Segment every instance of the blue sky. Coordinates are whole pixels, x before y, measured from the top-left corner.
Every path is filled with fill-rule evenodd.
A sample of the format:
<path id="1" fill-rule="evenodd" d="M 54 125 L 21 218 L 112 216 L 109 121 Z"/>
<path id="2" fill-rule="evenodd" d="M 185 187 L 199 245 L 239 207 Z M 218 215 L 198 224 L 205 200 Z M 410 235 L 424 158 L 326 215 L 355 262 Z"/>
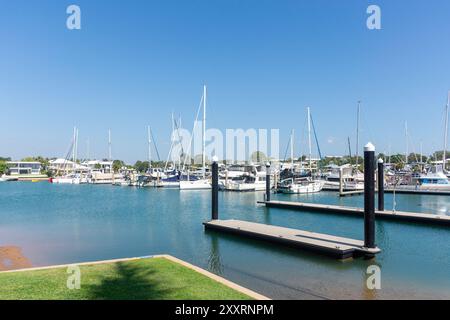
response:
<path id="1" fill-rule="evenodd" d="M 285 148 L 290 130 L 304 131 L 307 105 L 311 107 L 323 154 L 347 154 L 347 136 L 351 137 L 354 151 L 357 100 L 362 100 L 361 143 L 371 140 L 379 151 L 405 152 L 404 123 L 407 119 L 410 133 L 410 149 L 418 151 L 421 140 L 425 154 L 442 148 L 444 108 L 450 86 L 450 4 L 449 0 L 417 1 L 312 0 L 296 1 L 239 0 L 150 1 L 88 0 L 8 1 L 0 0 L 0 96 L 1 124 L 0 155 L 21 158 L 30 155 L 65 156 L 75 124 L 80 130 L 80 157 L 86 154 L 86 139 L 90 140 L 91 155 L 101 158 L 107 157 L 107 130 L 111 127 L 113 138 L 113 156 L 130 162 L 146 158 L 146 124 L 152 126 L 161 154 L 165 156 L 169 147 L 170 113 L 180 114 L 186 127 L 191 128 L 204 82 L 209 86 L 208 128 L 279 128 L 281 132 L 281 154 Z M 378 4 L 382 11 L 382 30 L 372 32 L 366 28 L 366 9 L 369 4 Z M 82 30 L 71 31 L 66 28 L 66 7 L 71 4 L 80 5 L 82 12 Z"/>

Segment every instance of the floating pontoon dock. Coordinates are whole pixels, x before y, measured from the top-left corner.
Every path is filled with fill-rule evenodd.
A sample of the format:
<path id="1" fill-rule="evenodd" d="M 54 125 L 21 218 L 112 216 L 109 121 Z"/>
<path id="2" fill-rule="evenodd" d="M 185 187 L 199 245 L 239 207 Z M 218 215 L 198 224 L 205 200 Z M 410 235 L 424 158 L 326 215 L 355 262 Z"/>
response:
<path id="1" fill-rule="evenodd" d="M 433 195 L 450 196 L 450 191 L 440 190 L 436 190 L 414 189 L 397 189 L 396 188 L 395 193 L 400 194 L 407 194 L 428 195 Z M 341 197 L 350 196 L 362 195 L 364 194 L 364 190 L 357 190 L 355 191 L 345 191 L 341 193 L 340 194 Z M 384 193 L 394 193 L 394 189 L 386 189 L 385 188 Z"/>
<path id="2" fill-rule="evenodd" d="M 365 181 L 366 185 L 364 219 L 364 241 L 346 238 L 277 226 L 270 225 L 238 220 L 219 220 L 218 201 L 218 161 L 217 157 L 213 157 L 211 169 L 212 174 L 211 221 L 204 223 L 205 229 L 209 229 L 236 234 L 240 236 L 267 241 L 283 245 L 304 249 L 331 256 L 340 259 L 345 259 L 358 256 L 363 256 L 370 258 L 382 251 L 376 246 L 375 239 L 375 206 L 374 185 L 375 147 L 370 143 L 364 148 Z M 270 199 L 271 190 L 270 177 L 270 163 L 266 163 L 266 168 L 266 205 L 273 203 Z"/>
<path id="3" fill-rule="evenodd" d="M 318 252 L 339 259 L 344 259 L 366 255 L 370 256 L 378 253 L 382 250 L 378 248 L 369 249 L 364 247 L 364 241 L 357 240 L 329 235 L 294 229 L 238 220 L 213 220 L 204 223 L 206 229 L 217 230 L 251 238 L 263 240 L 289 246 Z"/>
<path id="4" fill-rule="evenodd" d="M 355 191 L 348 191 L 340 193 L 339 194 L 340 197 L 355 196 L 360 195 L 364 195 L 364 190 L 357 190 Z"/>
<path id="5" fill-rule="evenodd" d="M 395 193 L 398 194 L 407 194 L 428 195 L 450 196 L 450 191 L 442 190 L 419 189 L 410 189 L 405 188 L 401 189 L 395 189 Z M 332 189 L 334 190 L 328 189 L 328 190 L 324 188 L 323 191 L 334 191 L 338 192 L 341 197 L 352 196 L 363 195 L 365 190 L 348 191 L 344 190 L 343 192 L 339 193 L 339 190 Z M 394 189 L 390 188 L 384 190 L 384 193 L 394 193 Z"/>
<path id="6" fill-rule="evenodd" d="M 346 214 L 361 217 L 364 215 L 364 209 L 360 208 L 348 207 L 335 205 L 331 205 L 285 201 L 259 201 L 260 204 L 264 204 L 268 207 L 287 209 L 311 211 L 318 212 L 340 214 Z M 417 213 L 397 211 L 382 211 L 376 210 L 375 213 L 376 217 L 388 220 L 395 220 L 419 222 L 429 224 L 447 225 L 450 226 L 450 216 L 422 213 Z"/>
<path id="7" fill-rule="evenodd" d="M 395 193 L 398 194 L 410 194 L 429 195 L 437 195 L 450 196 L 450 191 L 440 190 L 420 189 L 413 189 L 402 188 L 398 189 L 395 189 Z M 394 189 L 389 188 L 384 190 L 385 193 L 394 193 Z"/>

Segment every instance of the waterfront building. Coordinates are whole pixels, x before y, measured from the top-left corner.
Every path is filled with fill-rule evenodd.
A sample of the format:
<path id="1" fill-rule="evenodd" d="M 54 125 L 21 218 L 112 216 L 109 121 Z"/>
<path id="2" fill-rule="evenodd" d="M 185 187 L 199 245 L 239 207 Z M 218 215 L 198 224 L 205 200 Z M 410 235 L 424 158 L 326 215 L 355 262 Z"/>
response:
<path id="1" fill-rule="evenodd" d="M 90 160 L 89 160 L 82 163 L 82 165 L 88 168 L 91 173 L 98 173 L 111 174 L 112 172 L 113 165 L 113 161 Z"/>
<path id="2" fill-rule="evenodd" d="M 77 173 L 87 173 L 89 172 L 89 168 L 87 166 L 80 164 L 74 162 L 67 159 L 59 158 L 58 159 L 54 159 L 49 161 L 49 165 L 48 170 L 55 173 L 63 174 L 67 174 L 76 172 Z"/>
<path id="3" fill-rule="evenodd" d="M 39 175 L 41 174 L 42 166 L 40 162 L 17 161 L 16 161 L 8 161 L 7 164 L 8 169 L 10 176 L 27 175 Z"/>

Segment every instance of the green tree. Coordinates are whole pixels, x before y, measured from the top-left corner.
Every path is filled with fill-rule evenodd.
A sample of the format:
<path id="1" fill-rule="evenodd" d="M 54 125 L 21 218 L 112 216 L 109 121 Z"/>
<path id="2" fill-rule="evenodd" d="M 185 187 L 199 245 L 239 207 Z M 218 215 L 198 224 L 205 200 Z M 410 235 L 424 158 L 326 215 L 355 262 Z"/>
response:
<path id="1" fill-rule="evenodd" d="M 7 161 L 1 160 L 0 161 L 0 175 L 2 174 L 6 174 L 8 170 L 8 168 L 6 162 Z"/>
<path id="2" fill-rule="evenodd" d="M 402 164 L 404 165 L 405 160 L 405 156 L 401 154 L 396 154 L 391 156 L 391 163 L 394 164 Z"/>
<path id="3" fill-rule="evenodd" d="M 430 160 L 433 161 L 442 161 L 443 157 L 443 155 L 444 151 L 442 150 L 440 151 L 436 151 L 431 155 Z M 447 151 L 446 159 L 447 158 L 450 156 L 450 151 Z"/>
<path id="4" fill-rule="evenodd" d="M 251 161 L 254 163 L 260 163 L 265 162 L 267 161 L 267 157 L 263 152 L 259 151 L 256 151 L 252 153 L 251 157 Z"/>
<path id="5" fill-rule="evenodd" d="M 147 172 L 150 166 L 148 161 L 144 161 L 144 162 L 138 160 L 135 164 L 134 167 L 138 172 L 143 173 L 143 172 Z"/>
<path id="6" fill-rule="evenodd" d="M 125 167 L 125 163 L 121 160 L 114 160 L 113 163 L 113 170 L 114 172 L 118 172 L 122 167 Z"/>

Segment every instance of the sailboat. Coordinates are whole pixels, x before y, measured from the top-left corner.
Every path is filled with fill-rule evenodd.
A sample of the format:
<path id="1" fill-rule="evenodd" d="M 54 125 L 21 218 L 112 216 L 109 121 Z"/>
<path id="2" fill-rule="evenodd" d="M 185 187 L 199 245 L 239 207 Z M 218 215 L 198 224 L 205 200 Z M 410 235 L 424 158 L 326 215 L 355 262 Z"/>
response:
<path id="1" fill-rule="evenodd" d="M 445 123 L 444 142 L 443 161 L 443 173 L 446 174 L 447 177 L 450 178 L 450 172 L 447 172 L 446 167 L 447 158 L 446 160 L 447 154 L 448 134 L 448 118 L 449 114 L 450 96 L 450 90 L 448 93 L 448 97 L 446 106 L 445 111 Z"/>
<path id="2" fill-rule="evenodd" d="M 206 146 L 206 108 L 207 88 L 204 84 L 203 90 L 203 94 L 202 98 L 203 104 L 202 139 L 202 174 L 201 178 L 196 177 L 188 174 L 185 180 L 180 178 L 179 186 L 180 190 L 200 190 L 211 189 L 211 185 L 210 181 L 206 177 L 206 156 L 205 152 Z"/>
<path id="3" fill-rule="evenodd" d="M 288 178 L 281 181 L 278 187 L 278 191 L 282 193 L 295 194 L 299 194 L 316 193 L 321 191 L 324 185 L 324 182 L 319 180 L 314 180 L 310 177 L 297 177 L 293 176 Z M 309 157 L 309 169 L 312 177 L 312 153 L 311 130 L 311 115 L 309 106 L 307 109 L 308 135 Z M 291 142 L 291 159 L 293 159 L 293 135 L 292 133 Z"/>
<path id="4" fill-rule="evenodd" d="M 78 129 L 74 126 L 74 131 L 71 149 L 72 153 L 72 172 L 71 174 L 67 174 L 64 176 L 59 177 L 55 178 L 51 178 L 49 181 L 52 183 L 57 184 L 79 184 L 83 181 L 81 175 L 76 173 L 77 161 L 78 136 Z M 68 155 L 66 158 L 66 166 L 71 161 L 68 161 Z"/>

